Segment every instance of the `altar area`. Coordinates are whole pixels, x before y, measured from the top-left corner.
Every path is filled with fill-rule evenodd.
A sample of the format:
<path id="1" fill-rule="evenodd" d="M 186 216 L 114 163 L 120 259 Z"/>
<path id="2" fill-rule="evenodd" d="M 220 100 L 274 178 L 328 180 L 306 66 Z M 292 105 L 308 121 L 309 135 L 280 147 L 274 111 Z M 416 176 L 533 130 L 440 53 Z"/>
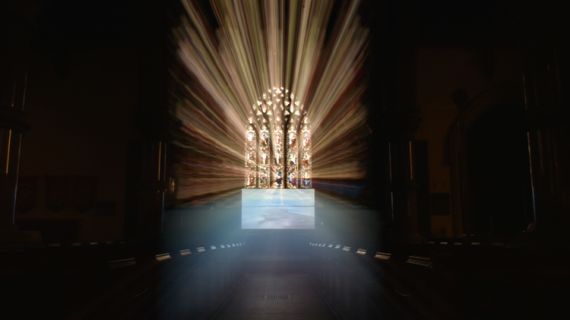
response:
<path id="1" fill-rule="evenodd" d="M 241 196 L 241 223 L 242 229 L 314 229 L 315 225 L 315 193 L 314 189 L 242 189 Z"/>

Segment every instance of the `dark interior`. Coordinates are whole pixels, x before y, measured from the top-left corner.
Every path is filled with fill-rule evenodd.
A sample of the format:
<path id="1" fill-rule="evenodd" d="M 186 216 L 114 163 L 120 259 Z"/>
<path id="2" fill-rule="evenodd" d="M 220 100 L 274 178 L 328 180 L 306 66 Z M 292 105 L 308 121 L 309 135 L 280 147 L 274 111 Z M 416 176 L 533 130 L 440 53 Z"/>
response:
<path id="1" fill-rule="evenodd" d="M 352 166 L 362 169 L 360 175 L 332 174 L 312 177 L 315 194 L 314 228 L 305 230 L 242 230 L 241 170 L 230 170 L 212 141 L 230 139 L 233 131 L 228 121 L 210 140 L 193 137 L 176 104 L 187 86 L 199 93 L 208 86 L 185 68 L 173 30 L 184 29 L 185 2 L 199 6 L 199 19 L 212 27 L 210 37 L 220 31 L 226 0 L 194 0 L 138 1 L 10 0 L 0 2 L 0 265 L 1 319 L 456 319 L 555 319 L 566 313 L 567 291 L 570 284 L 570 147 L 568 12 L 558 3 L 509 1 L 431 1 L 361 0 L 356 9 L 358 25 L 367 31 L 365 58 L 344 98 L 362 85 L 364 90 L 359 98 L 366 115 L 361 124 L 330 145 L 336 152 L 319 151 L 333 159 L 346 149 L 355 150 Z M 322 26 L 325 44 L 334 40 L 337 19 L 345 16 L 352 1 L 331 0 L 329 21 Z M 330 125 L 352 121 L 339 103 L 325 117 Z M 282 0 L 284 18 L 293 15 L 291 5 L 310 6 L 309 1 Z M 216 97 L 203 95 L 205 108 L 193 110 L 189 119 L 217 103 Z M 216 183 L 195 183 L 218 173 L 213 168 L 231 174 L 216 176 Z M 336 132 L 316 129 L 313 136 L 324 140 Z M 318 87 L 311 82 L 308 93 Z M 188 43 L 199 43 L 195 35 Z"/>

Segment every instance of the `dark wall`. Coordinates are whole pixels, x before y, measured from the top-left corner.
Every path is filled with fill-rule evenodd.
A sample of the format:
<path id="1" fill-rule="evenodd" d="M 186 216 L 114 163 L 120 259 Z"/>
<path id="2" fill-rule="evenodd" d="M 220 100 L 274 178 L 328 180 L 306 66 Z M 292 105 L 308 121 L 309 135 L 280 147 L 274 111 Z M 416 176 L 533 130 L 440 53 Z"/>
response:
<path id="1" fill-rule="evenodd" d="M 25 113 L 29 129 L 24 136 L 17 207 L 17 223 L 20 228 L 42 230 L 45 240 L 110 240 L 123 238 L 127 189 L 129 185 L 127 169 L 133 159 L 128 159 L 128 146 L 134 141 L 139 141 L 146 128 L 140 125 L 143 102 L 158 109 L 163 107 L 155 97 L 163 97 L 164 87 L 155 69 L 167 70 L 154 55 L 149 58 L 148 51 L 165 49 L 164 42 L 151 34 L 160 34 L 160 39 L 167 39 L 160 7 L 138 5 L 133 1 L 99 1 L 90 3 L 71 1 L 30 1 L 15 1 L 9 7 L 10 16 L 22 18 L 4 19 L 10 37 L 3 37 L 3 45 L 21 51 L 19 55 L 12 55 L 13 62 L 23 66 L 21 72 L 28 75 Z M 147 78 L 159 78 L 159 82 L 148 82 Z M 147 17 L 158 17 L 159 22 L 152 20 Z"/>
<path id="2" fill-rule="evenodd" d="M 532 206 L 532 200 L 527 141 L 523 105 L 514 106 L 502 105 L 494 108 L 480 117 L 467 133 L 466 143 L 468 162 L 467 177 L 469 181 L 468 190 L 470 210 L 466 225 L 469 233 L 499 236 L 510 236 L 524 231 L 533 219 Z"/>
<path id="3" fill-rule="evenodd" d="M 64 216 L 84 219 L 80 232 L 79 238 L 122 238 L 125 184 L 125 170 L 127 166 L 126 146 L 129 140 L 136 138 L 133 117 L 137 102 L 138 89 L 136 51 L 126 48 L 93 48 L 75 52 L 69 60 L 65 61 L 65 74 L 58 72 L 58 64 L 42 56 L 36 56 L 30 69 L 26 112 L 30 129 L 25 136 L 20 174 L 23 178 L 34 177 L 37 185 L 36 204 L 26 212 L 19 212 L 19 218 L 30 220 L 32 216 Z M 78 193 L 77 179 L 90 180 L 92 187 L 84 189 L 93 199 L 89 201 L 88 208 L 81 210 L 74 205 L 74 199 L 84 196 Z M 49 202 L 62 202 L 56 209 Z"/>
<path id="4" fill-rule="evenodd" d="M 370 125 L 372 129 L 370 160 L 370 181 L 377 195 L 378 208 L 383 211 L 390 226 L 386 231 L 405 239 L 405 233 L 419 231 L 405 222 L 409 206 L 417 196 L 410 190 L 400 189 L 396 196 L 402 203 L 392 217 L 387 213 L 390 209 L 390 184 L 406 184 L 405 166 L 394 176 L 401 181 L 388 182 L 388 143 L 399 144 L 409 138 L 427 141 L 427 165 L 429 173 L 431 236 L 462 236 L 471 232 L 475 234 L 516 237 L 526 230 L 533 230 L 536 217 L 544 230 L 551 230 L 567 221 L 567 166 L 563 164 L 567 153 L 567 131 L 561 123 L 568 120 L 567 101 L 567 41 L 564 35 L 565 20 L 560 6 L 487 1 L 410 1 L 405 3 L 392 1 L 373 2 L 364 1 L 363 19 L 372 29 L 369 76 Z M 535 198 L 531 191 L 530 168 L 534 171 Z M 406 151 L 402 147 L 393 158 L 405 159 Z M 532 150 L 529 162 L 529 146 Z"/>

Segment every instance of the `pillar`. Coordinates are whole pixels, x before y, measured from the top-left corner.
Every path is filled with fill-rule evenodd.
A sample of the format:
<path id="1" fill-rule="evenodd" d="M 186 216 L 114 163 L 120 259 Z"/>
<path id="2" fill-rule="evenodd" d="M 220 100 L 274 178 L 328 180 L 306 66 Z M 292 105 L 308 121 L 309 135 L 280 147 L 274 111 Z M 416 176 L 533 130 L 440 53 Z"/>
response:
<path id="1" fill-rule="evenodd" d="M 0 246 L 27 245 L 41 242 L 39 232 L 19 231 L 16 225 L 16 206 L 20 163 L 22 148 L 23 137 L 28 128 L 24 111 L 27 86 L 27 73 L 16 66 L 4 68 L 7 72 L 0 74 Z"/>

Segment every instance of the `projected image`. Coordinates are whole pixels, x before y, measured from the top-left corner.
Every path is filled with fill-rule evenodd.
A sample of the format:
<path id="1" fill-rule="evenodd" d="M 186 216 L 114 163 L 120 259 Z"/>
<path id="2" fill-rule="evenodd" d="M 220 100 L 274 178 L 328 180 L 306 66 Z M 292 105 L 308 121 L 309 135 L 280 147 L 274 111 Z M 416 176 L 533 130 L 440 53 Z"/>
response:
<path id="1" fill-rule="evenodd" d="M 314 189 L 242 189 L 242 204 L 241 221 L 242 229 L 313 229 L 315 218 L 315 202 Z"/>

